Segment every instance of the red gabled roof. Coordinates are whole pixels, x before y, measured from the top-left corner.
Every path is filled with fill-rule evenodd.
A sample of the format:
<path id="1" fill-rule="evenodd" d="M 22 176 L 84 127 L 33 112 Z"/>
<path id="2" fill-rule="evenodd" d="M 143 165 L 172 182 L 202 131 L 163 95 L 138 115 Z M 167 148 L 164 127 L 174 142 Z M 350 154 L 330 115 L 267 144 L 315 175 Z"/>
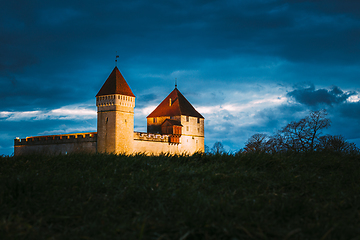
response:
<path id="1" fill-rule="evenodd" d="M 181 116 L 179 115 L 191 116 L 195 117 L 204 118 L 201 114 L 197 112 L 193 106 L 190 103 L 180 92 L 176 87 L 158 106 L 151 114 L 147 116 L 147 118 L 151 117 L 172 116 Z M 171 97 L 171 107 L 169 103 L 169 101 Z"/>
<path id="2" fill-rule="evenodd" d="M 135 97 L 126 81 L 122 75 L 117 67 L 115 67 L 99 91 L 96 96 L 108 95 L 115 94 L 121 94 L 123 95 Z"/>

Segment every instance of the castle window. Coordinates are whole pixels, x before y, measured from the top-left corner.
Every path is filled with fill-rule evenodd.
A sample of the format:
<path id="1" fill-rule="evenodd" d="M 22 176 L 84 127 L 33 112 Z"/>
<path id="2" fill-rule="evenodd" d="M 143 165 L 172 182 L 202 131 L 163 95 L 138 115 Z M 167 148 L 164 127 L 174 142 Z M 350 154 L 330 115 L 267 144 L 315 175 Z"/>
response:
<path id="1" fill-rule="evenodd" d="M 197 118 L 197 123 L 200 123 L 200 118 Z"/>
<path id="2" fill-rule="evenodd" d="M 186 131 L 189 131 L 189 126 L 187 126 L 186 129 Z"/>
<path id="3" fill-rule="evenodd" d="M 197 128 L 198 134 L 200 132 L 199 129 L 200 128 Z"/>
<path id="4" fill-rule="evenodd" d="M 189 116 L 186 116 L 186 122 L 189 122 Z"/>
<path id="5" fill-rule="evenodd" d="M 157 123 L 157 118 L 153 118 L 153 123 Z"/>

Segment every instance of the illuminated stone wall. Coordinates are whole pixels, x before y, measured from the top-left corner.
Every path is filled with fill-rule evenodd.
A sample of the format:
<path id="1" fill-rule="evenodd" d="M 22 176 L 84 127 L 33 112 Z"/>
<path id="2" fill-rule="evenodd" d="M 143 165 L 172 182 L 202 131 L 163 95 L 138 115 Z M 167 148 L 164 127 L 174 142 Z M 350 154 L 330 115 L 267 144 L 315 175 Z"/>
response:
<path id="1" fill-rule="evenodd" d="M 97 151 L 101 153 L 117 153 L 115 154 L 125 153 L 129 154 L 133 152 L 133 143 L 134 115 L 135 97 L 126 96 L 118 94 L 112 94 L 114 95 L 99 96 L 96 103 L 98 108 L 98 120 L 97 118 L 98 138 Z"/>
<path id="2" fill-rule="evenodd" d="M 169 135 L 161 134 L 154 134 L 135 132 L 134 135 L 134 153 L 144 153 L 149 155 L 153 154 L 158 155 L 162 153 L 178 154 L 182 154 L 184 153 L 188 154 L 192 154 L 199 151 L 202 152 L 204 151 L 204 139 L 203 137 L 183 136 L 180 139 L 180 144 L 174 144 L 169 142 Z"/>
<path id="3" fill-rule="evenodd" d="M 23 139 L 14 139 L 14 156 L 29 154 L 34 154 L 36 153 L 53 155 L 58 154 L 78 153 L 82 152 L 91 153 L 96 153 L 97 137 L 96 133 L 92 132 L 90 133 L 72 134 L 56 135 L 36 137 L 30 137 Z"/>

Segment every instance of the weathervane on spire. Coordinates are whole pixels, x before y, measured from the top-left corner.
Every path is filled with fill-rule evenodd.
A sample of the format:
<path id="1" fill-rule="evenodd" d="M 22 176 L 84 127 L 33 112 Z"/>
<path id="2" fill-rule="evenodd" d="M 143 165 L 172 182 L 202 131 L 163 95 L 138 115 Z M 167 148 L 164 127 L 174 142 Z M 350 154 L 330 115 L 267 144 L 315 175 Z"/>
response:
<path id="1" fill-rule="evenodd" d="M 119 58 L 119 54 L 118 56 L 116 51 L 115 65 L 117 68 L 117 59 Z"/>
<path id="2" fill-rule="evenodd" d="M 177 78 L 175 78 L 175 88 L 177 88 Z"/>

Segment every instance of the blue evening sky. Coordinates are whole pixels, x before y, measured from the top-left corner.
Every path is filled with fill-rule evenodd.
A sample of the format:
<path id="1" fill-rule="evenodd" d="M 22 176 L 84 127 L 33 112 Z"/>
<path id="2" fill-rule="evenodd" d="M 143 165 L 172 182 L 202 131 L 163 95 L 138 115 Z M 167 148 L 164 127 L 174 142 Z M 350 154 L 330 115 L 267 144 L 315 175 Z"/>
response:
<path id="1" fill-rule="evenodd" d="M 69 1 L 22 0 L 18 1 L 1 1 L 0 13 L 0 154 L 13 154 L 13 138 L 18 137 L 96 131 L 96 118 L 95 95 L 115 66 L 115 56 L 119 54 L 118 66 L 136 96 L 135 131 L 146 131 L 146 116 L 174 89 L 174 79 L 178 78 L 178 88 L 205 118 L 205 142 L 210 148 L 216 140 L 222 142 L 228 151 L 235 151 L 243 147 L 247 139 L 255 133 L 272 133 L 288 123 L 306 116 L 310 110 L 327 109 L 333 125 L 325 132 L 336 135 L 341 134 L 348 140 L 360 144 L 360 80 L 360 0 L 288 0 L 218 0 L 186 0 L 82 1 Z"/>

